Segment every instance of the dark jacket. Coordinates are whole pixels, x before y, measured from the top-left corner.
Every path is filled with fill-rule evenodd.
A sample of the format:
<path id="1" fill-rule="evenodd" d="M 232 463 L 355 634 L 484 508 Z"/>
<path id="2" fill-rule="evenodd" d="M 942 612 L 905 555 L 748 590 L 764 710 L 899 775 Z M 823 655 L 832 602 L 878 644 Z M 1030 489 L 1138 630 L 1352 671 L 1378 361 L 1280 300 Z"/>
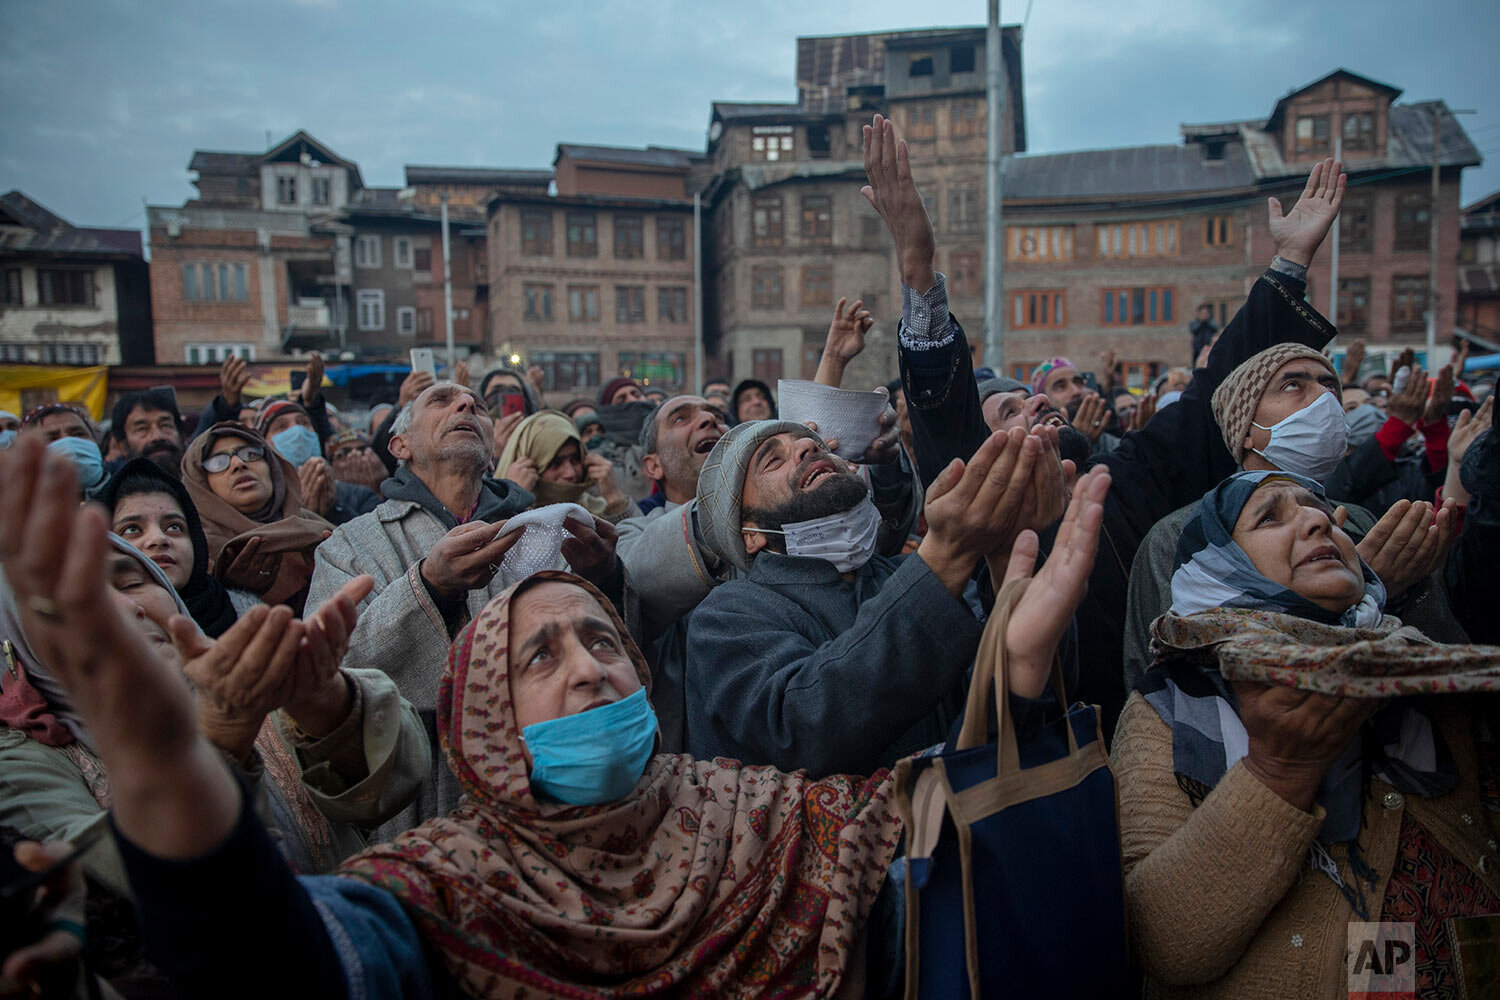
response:
<path id="1" fill-rule="evenodd" d="M 867 774 L 921 748 L 940 742 L 961 710 L 965 679 L 983 628 L 968 604 L 951 594 L 920 558 L 912 555 L 899 562 L 876 554 L 847 581 L 827 560 L 763 552 L 755 557 L 748 575 L 716 586 L 687 620 L 686 738 L 689 754 L 699 759 L 724 756 L 790 771 L 805 767 L 815 778 L 840 773 Z"/>
<path id="2" fill-rule="evenodd" d="M 1305 283 L 1269 269 L 1253 286 L 1245 304 L 1225 328 L 1204 369 L 1199 369 L 1177 403 L 1158 412 L 1143 430 L 1128 433 L 1111 454 L 1091 458 L 1091 465 L 1105 465 L 1112 474 L 1098 551 L 1087 594 L 1077 612 L 1080 675 L 1077 700 L 1100 705 L 1106 736 L 1111 735 L 1125 699 L 1122 638 L 1130 568 L 1138 545 L 1157 520 L 1200 497 L 1236 469 L 1208 404 L 1213 392 L 1235 367 L 1255 354 L 1278 343 L 1295 342 L 1321 349 L 1336 329 L 1303 299 Z M 955 336 L 938 347 L 915 351 L 901 336 L 900 363 L 917 456 L 924 487 L 955 457 L 968 459 L 988 435 L 972 370 L 967 339 L 954 319 Z M 1042 547 L 1049 550 L 1054 531 L 1043 533 Z"/>

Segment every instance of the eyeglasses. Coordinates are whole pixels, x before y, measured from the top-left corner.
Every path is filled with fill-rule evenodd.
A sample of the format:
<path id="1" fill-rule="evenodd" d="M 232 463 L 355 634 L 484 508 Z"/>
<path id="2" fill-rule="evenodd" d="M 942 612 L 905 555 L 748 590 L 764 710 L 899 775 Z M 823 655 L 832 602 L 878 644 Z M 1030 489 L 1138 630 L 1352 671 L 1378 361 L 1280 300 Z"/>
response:
<path id="1" fill-rule="evenodd" d="M 247 464 L 265 461 L 265 450 L 257 445 L 247 444 L 229 452 L 223 452 L 212 454 L 201 463 L 201 467 L 210 474 L 216 474 L 227 470 L 231 464 L 231 458 L 238 458 L 242 463 Z"/>

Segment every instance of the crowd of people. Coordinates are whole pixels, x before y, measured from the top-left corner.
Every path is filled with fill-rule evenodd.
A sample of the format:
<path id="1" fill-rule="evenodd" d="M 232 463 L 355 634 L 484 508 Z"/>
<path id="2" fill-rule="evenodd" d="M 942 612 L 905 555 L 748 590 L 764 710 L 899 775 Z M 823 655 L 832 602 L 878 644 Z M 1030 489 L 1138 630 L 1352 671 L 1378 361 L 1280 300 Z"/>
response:
<path id="1" fill-rule="evenodd" d="M 1295 205 L 1268 204 L 1274 256 L 1222 331 L 1202 314 L 1192 328 L 1194 368 L 1170 368 L 1142 395 L 1123 387 L 1112 351 L 1095 370 L 1056 356 L 1021 381 L 974 366 L 903 142 L 878 114 L 864 132 L 868 201 L 888 226 L 903 289 L 896 379 L 866 440 L 840 442 L 813 423 L 779 419 L 775 388 L 753 379 L 672 397 L 622 376 L 556 410 L 524 370 L 408 376 L 395 404 L 342 415 L 323 398 L 321 358 L 289 398 L 249 403 L 245 363 L 226 360 L 219 395 L 191 421 L 164 390 L 122 395 L 105 430 L 70 402 L 0 417 L 0 819 L 7 886 L 0 996 L 251 997 L 916 996 L 899 764 L 1016 717 L 1023 754 L 1079 702 L 1096 706 L 1113 776 L 1129 958 L 1106 972 L 1125 997 L 1342 997 L 1350 922 L 1410 923 L 1419 996 L 1460 996 L 1471 923 L 1500 909 L 1500 597 L 1486 562 L 1500 551 L 1500 457 L 1492 385 L 1464 384 L 1461 358 L 1429 375 L 1410 357 L 1361 380 L 1363 344 L 1337 369 L 1323 352 L 1337 331 L 1306 299 L 1306 272 L 1339 212 L 1346 182 L 1338 162 L 1318 163 Z M 840 300 L 816 379 L 838 389 L 875 317 Z M 964 719 L 982 638 L 1002 649 L 1008 702 L 991 719 Z M 1075 963 L 1104 961 L 1058 939 L 1052 951 Z M 1066 855 L 1029 859 L 1062 870 Z"/>

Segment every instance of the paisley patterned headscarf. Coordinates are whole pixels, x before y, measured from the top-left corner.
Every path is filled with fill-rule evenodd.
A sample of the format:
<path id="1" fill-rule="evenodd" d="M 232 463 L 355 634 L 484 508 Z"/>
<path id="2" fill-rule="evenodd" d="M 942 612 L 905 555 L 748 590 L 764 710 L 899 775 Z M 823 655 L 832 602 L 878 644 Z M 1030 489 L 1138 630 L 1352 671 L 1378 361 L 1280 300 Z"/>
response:
<path id="1" fill-rule="evenodd" d="M 629 796 L 615 803 L 577 808 L 534 798 L 510 697 L 508 650 L 511 610 L 515 597 L 548 580 L 584 589 L 609 616 L 649 693 L 650 670 L 607 599 L 589 583 L 569 574 L 547 570 L 496 596 L 453 642 L 437 708 L 439 737 L 452 771 L 468 794 L 457 810 L 351 859 L 340 870 L 396 894 L 466 995 L 550 997 L 829 995 L 837 988 L 901 835 L 888 777 L 812 779 L 728 760 L 696 761 L 684 755 L 657 755 Z"/>

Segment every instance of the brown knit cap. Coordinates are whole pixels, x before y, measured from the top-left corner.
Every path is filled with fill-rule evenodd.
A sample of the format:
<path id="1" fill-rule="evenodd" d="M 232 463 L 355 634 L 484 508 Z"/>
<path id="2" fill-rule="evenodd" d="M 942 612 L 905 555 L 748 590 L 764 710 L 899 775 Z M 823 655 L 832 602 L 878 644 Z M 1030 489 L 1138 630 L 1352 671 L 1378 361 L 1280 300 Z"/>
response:
<path id="1" fill-rule="evenodd" d="M 1314 361 L 1336 375 L 1331 363 L 1323 354 L 1302 344 L 1284 343 L 1267 349 L 1253 356 L 1234 369 L 1212 395 L 1211 410 L 1220 428 L 1226 447 L 1238 465 L 1243 462 L 1244 440 L 1249 430 L 1259 403 L 1276 371 L 1292 360 L 1305 359 Z"/>

